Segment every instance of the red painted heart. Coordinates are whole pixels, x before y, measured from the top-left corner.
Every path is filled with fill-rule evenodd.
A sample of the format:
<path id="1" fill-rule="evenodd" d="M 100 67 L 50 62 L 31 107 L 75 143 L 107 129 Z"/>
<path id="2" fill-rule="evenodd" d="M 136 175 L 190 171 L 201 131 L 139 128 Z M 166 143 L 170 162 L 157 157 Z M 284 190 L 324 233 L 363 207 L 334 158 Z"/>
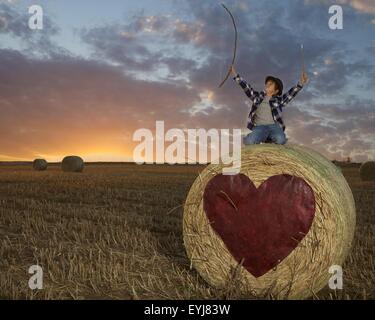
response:
<path id="1" fill-rule="evenodd" d="M 313 189 L 301 178 L 285 174 L 273 176 L 262 183 L 258 189 L 248 177 L 242 174 L 234 175 L 224 175 L 220 174 L 211 179 L 205 188 L 203 200 L 203 206 L 207 216 L 215 232 L 219 235 L 234 258 L 255 277 L 260 277 L 275 267 L 291 253 L 310 230 L 315 214 L 315 199 Z"/>

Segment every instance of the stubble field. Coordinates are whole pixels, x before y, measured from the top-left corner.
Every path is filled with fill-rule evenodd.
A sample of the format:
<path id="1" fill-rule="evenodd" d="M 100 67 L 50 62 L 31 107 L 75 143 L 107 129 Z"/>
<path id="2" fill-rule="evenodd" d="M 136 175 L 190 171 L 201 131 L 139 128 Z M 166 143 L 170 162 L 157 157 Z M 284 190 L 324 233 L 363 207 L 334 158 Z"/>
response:
<path id="1" fill-rule="evenodd" d="M 57 165 L 50 166 L 47 172 L 34 172 L 29 165 L 0 165 L 0 299 L 227 299 L 244 298 L 233 288 L 222 290 L 213 289 L 192 270 L 184 249 L 182 237 L 182 226 L 183 204 L 191 185 L 204 166 L 177 166 L 159 165 L 139 166 L 131 164 L 92 164 L 87 166 L 82 174 L 64 174 Z M 375 299 L 375 182 L 360 182 L 358 166 L 343 166 L 343 173 L 352 189 L 357 209 L 357 226 L 353 249 L 344 266 L 344 289 L 335 292 L 326 288 L 315 295 L 312 299 Z M 27 271 L 31 265 L 40 265 L 44 272 L 44 290 L 29 290 L 28 283 L 30 276 Z"/>

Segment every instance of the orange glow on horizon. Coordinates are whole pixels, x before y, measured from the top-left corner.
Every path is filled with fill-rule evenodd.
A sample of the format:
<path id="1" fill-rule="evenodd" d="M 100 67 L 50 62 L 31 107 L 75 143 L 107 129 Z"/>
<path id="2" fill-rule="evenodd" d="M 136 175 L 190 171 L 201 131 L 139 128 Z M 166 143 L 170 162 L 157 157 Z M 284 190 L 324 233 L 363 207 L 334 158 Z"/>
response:
<path id="1" fill-rule="evenodd" d="M 82 158 L 87 162 L 126 162 L 133 161 L 133 153 L 132 148 L 122 147 L 117 145 L 112 147 L 106 147 L 102 148 L 98 147 L 81 147 L 57 148 L 60 149 L 56 152 L 49 150 L 45 152 L 37 151 L 30 151 L 28 156 L 24 156 L 18 153 L 10 154 L 0 154 L 0 161 L 8 162 L 9 161 L 32 161 L 35 159 L 40 158 L 44 159 L 49 162 L 60 162 L 65 156 L 74 155 L 80 156 Z"/>

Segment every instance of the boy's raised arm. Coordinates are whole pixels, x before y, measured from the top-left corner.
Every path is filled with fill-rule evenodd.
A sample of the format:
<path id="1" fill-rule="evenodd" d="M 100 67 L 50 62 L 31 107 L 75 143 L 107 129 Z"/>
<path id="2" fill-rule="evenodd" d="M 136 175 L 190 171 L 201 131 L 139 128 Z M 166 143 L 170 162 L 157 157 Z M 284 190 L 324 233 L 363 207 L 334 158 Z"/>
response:
<path id="1" fill-rule="evenodd" d="M 301 74 L 301 77 L 297 85 L 291 88 L 288 92 L 283 95 L 282 95 L 280 103 L 282 107 L 288 104 L 300 91 L 307 82 L 308 82 L 309 78 L 306 72 L 303 70 Z"/>
<path id="2" fill-rule="evenodd" d="M 253 101 L 255 98 L 259 96 L 259 92 L 255 91 L 251 86 L 250 84 L 249 84 L 237 73 L 235 77 L 233 78 L 240 86 L 244 91 L 247 96 Z"/>
<path id="3" fill-rule="evenodd" d="M 287 105 L 290 102 L 295 98 L 298 93 L 303 87 L 299 82 L 297 85 L 292 87 L 288 92 L 282 95 L 280 103 L 283 106 Z"/>

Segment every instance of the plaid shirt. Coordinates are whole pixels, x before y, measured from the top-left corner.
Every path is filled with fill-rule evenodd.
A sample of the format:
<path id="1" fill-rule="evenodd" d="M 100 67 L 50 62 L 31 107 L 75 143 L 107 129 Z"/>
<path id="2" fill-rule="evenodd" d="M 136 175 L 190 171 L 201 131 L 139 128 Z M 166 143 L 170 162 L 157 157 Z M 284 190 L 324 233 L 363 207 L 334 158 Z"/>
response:
<path id="1" fill-rule="evenodd" d="M 283 130 L 285 132 L 285 126 L 282 117 L 282 110 L 297 94 L 303 87 L 299 82 L 297 85 L 293 87 L 286 93 L 282 95 L 272 97 L 269 102 L 271 108 L 272 116 L 275 122 L 277 121 Z M 233 78 L 242 88 L 246 94 L 252 102 L 252 106 L 249 114 L 247 124 L 247 128 L 251 130 L 253 129 L 255 125 L 254 121 L 256 112 L 258 108 L 262 102 L 266 94 L 264 90 L 260 92 L 255 91 L 248 83 L 237 74 L 237 76 Z"/>

